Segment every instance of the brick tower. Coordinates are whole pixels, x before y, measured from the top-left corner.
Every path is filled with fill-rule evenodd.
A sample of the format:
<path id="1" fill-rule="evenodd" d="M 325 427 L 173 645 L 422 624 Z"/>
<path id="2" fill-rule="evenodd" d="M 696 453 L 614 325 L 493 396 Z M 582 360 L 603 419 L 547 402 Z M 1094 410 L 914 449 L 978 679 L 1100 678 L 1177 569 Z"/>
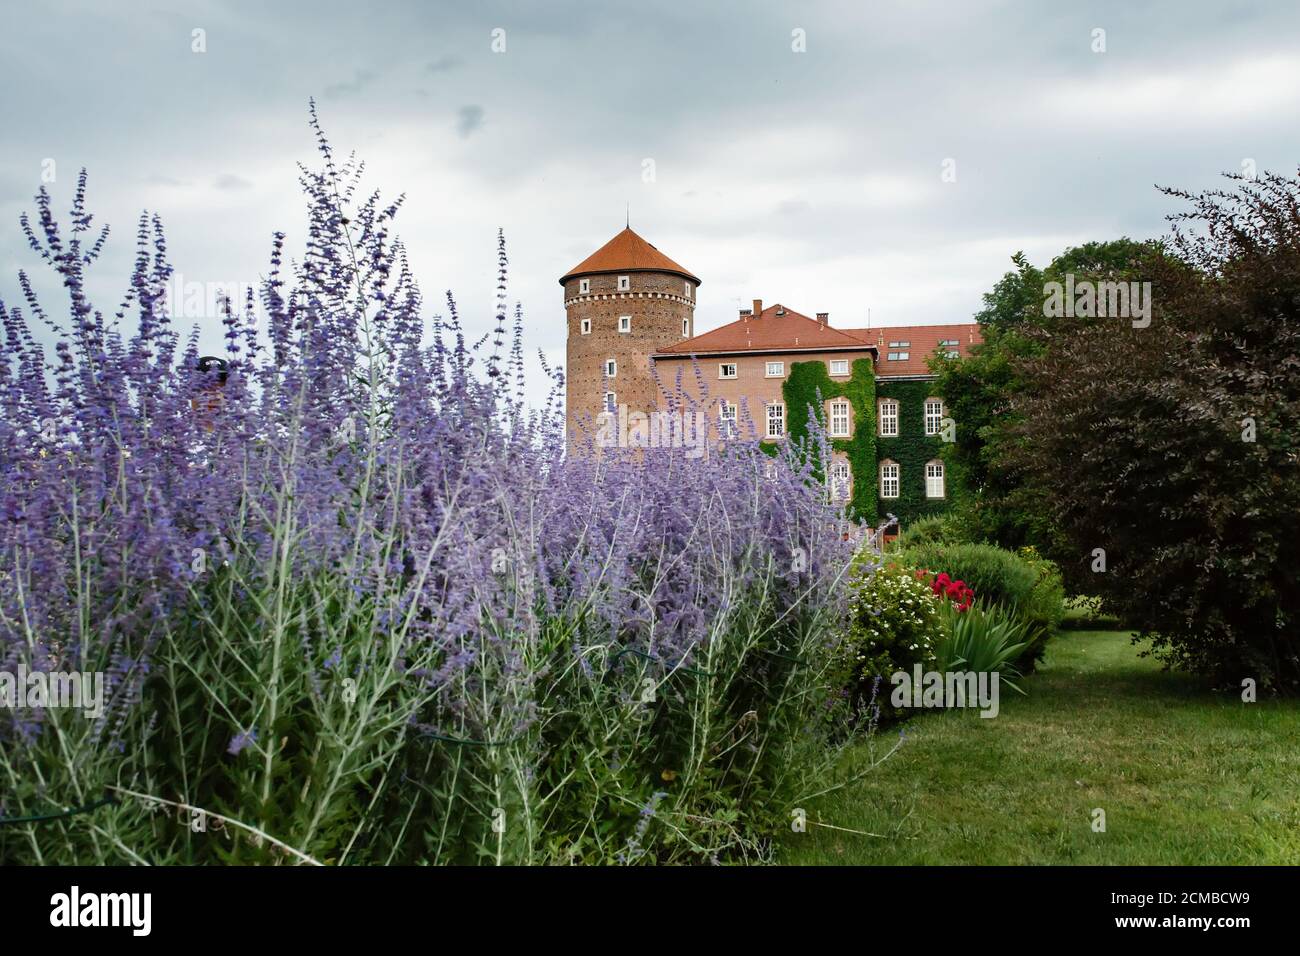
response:
<path id="1" fill-rule="evenodd" d="M 629 411 L 652 412 L 662 398 L 649 372 L 649 356 L 694 334 L 693 315 L 699 279 L 632 231 L 629 226 L 561 278 L 567 317 L 566 419 L 571 437 L 591 427 L 612 392 L 614 406 L 626 405 Z"/>

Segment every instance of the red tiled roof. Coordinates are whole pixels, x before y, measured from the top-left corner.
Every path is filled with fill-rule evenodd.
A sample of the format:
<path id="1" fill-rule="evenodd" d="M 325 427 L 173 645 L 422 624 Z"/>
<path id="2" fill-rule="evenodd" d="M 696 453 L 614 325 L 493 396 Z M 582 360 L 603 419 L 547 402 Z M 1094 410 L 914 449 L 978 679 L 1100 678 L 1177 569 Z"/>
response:
<path id="1" fill-rule="evenodd" d="M 842 330 L 847 334 L 877 347 L 879 356 L 876 369 L 877 375 L 881 377 L 896 375 L 920 375 L 931 374 L 927 362 L 944 341 L 957 341 L 957 346 L 946 346 L 944 351 L 957 351 L 963 358 L 969 356 L 971 346 L 983 342 L 977 323 L 957 323 L 959 324 L 880 327 Z M 890 353 L 906 353 L 908 358 L 900 360 L 889 360 Z M 893 342 L 901 343 L 891 347 Z"/>
<path id="2" fill-rule="evenodd" d="M 700 285 L 700 279 L 660 252 L 628 227 L 624 229 L 603 246 L 568 272 L 559 280 L 562 285 L 570 278 L 586 274 L 653 271 L 675 273 Z"/>
<path id="3" fill-rule="evenodd" d="M 732 323 L 664 348 L 659 355 L 682 355 L 770 350 L 829 349 L 855 350 L 864 348 L 864 340 L 777 304 L 765 308 L 758 316 L 743 316 Z"/>

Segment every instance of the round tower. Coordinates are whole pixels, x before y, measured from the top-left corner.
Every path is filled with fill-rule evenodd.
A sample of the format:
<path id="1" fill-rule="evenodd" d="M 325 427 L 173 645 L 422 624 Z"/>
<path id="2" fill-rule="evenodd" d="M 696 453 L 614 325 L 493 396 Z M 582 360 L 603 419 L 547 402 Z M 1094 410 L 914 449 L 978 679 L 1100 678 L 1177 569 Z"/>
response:
<path id="1" fill-rule="evenodd" d="M 661 395 L 649 372 L 650 356 L 694 334 L 693 315 L 699 279 L 631 230 L 629 226 L 561 278 L 567 315 L 566 418 L 571 439 L 593 429 L 598 415 L 610 401 L 616 413 L 621 405 L 631 412 L 651 413 L 660 405 Z"/>

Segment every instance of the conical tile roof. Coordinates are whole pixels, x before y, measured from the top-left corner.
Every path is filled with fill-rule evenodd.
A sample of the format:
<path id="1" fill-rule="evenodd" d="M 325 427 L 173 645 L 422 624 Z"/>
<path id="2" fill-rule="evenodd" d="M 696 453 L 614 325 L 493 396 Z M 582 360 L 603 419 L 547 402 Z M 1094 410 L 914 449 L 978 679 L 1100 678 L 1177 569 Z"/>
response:
<path id="1" fill-rule="evenodd" d="M 559 280 L 562 285 L 572 278 L 581 275 L 654 271 L 677 274 L 698 284 L 700 279 L 666 256 L 628 227 L 619 233 L 603 246 L 564 275 Z"/>

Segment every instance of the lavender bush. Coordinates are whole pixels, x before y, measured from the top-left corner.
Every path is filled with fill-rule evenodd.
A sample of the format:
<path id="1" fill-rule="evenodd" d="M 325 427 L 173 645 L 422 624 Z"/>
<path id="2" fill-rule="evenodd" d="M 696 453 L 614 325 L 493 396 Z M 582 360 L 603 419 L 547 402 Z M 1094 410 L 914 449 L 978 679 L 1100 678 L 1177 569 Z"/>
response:
<path id="1" fill-rule="evenodd" d="M 849 552 L 838 513 L 793 457 L 776 465 L 750 441 L 697 460 L 675 451 L 566 455 L 560 372 L 543 410 L 525 407 L 521 311 L 507 309 L 504 243 L 495 334 L 488 343 L 468 343 L 449 294 L 444 317 L 430 317 L 392 224 L 400 206 L 360 192 L 361 165 L 337 161 L 312 112 L 320 165 L 300 173 L 309 211 L 305 254 L 291 261 L 277 233 L 259 302 L 226 303 L 224 361 L 205 361 L 168 319 L 163 292 L 171 271 L 158 218 L 142 216 L 129 292 L 111 317 L 87 300 L 84 276 L 108 237 L 93 231 L 81 175 L 67 227 L 58 221 L 43 187 L 23 227 L 32 249 L 61 276 L 71 303 L 66 325 L 44 310 L 26 274 L 18 275 L 23 303 L 0 302 L 5 337 L 0 372 L 0 671 L 103 672 L 107 691 L 102 714 L 53 706 L 0 711 L 0 860 L 25 863 L 315 862 L 319 863 L 654 862 L 761 859 L 807 794 L 834 785 L 836 719 L 826 681 Z M 30 330 L 44 324 L 57 342 L 51 357 Z"/>

